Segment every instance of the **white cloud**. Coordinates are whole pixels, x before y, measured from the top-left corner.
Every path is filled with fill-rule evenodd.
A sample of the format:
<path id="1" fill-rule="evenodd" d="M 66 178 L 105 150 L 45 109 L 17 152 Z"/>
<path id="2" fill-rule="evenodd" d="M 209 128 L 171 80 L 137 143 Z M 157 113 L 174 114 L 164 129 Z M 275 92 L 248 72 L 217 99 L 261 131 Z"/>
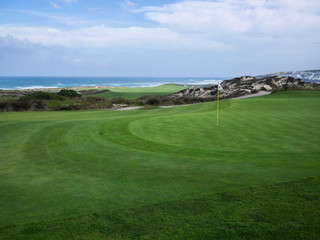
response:
<path id="1" fill-rule="evenodd" d="M 12 36 L 8 36 L 0 37 L 0 65 L 2 66 L 0 73 L 4 75 L 21 75 L 25 76 L 32 75 L 38 75 L 42 76 L 53 75 L 67 75 L 65 74 L 73 75 L 83 68 L 83 59 L 87 59 L 89 55 L 84 55 L 78 52 L 74 52 L 62 47 L 56 46 L 46 46 L 42 44 L 37 44 L 27 40 L 20 40 Z"/>
<path id="2" fill-rule="evenodd" d="M 64 50 L 63 48 L 57 46 L 53 46 L 49 47 L 42 44 L 37 44 L 25 39 L 24 40 L 20 40 L 12 36 L 8 35 L 6 36 L 0 37 L 0 49 L 1 55 L 0 60 L 1 58 L 6 59 L 13 59 L 18 60 L 19 57 L 28 58 L 28 57 L 36 59 L 41 60 L 48 58 L 48 59 L 53 57 L 52 53 L 55 53 L 57 55 L 61 54 Z"/>
<path id="3" fill-rule="evenodd" d="M 84 47 L 91 48 L 99 48 L 118 47 L 133 48 L 138 47 L 141 49 L 171 49 L 175 50 L 179 49 L 198 50 L 206 50 L 221 51 L 230 49 L 229 45 L 219 42 L 212 41 L 205 35 L 191 35 L 180 34 L 165 28 L 144 28 L 140 27 L 118 28 L 112 28 L 101 25 L 92 27 L 79 28 L 71 30 L 64 30 L 46 27 L 32 27 L 10 26 L 0 26 L 0 37 L 9 34 L 20 40 L 27 39 L 35 43 L 40 43 L 48 45 L 60 45 L 65 47 L 76 48 Z"/>
<path id="4" fill-rule="evenodd" d="M 36 11 L 24 10 L 19 9 L 14 11 L 22 14 L 26 14 L 31 16 L 40 17 L 67 25 L 71 25 L 69 26 L 76 25 L 87 25 L 89 22 L 86 20 L 85 20 L 75 17 L 64 15 L 53 14 L 49 13 Z"/>
<path id="5" fill-rule="evenodd" d="M 43 17 L 72 26 L 78 26 L 68 30 L 48 27 L 0 26 L 0 35 L 10 34 L 20 39 L 27 39 L 34 42 L 52 45 L 59 45 L 73 47 L 96 47 L 125 46 L 129 47 L 138 46 L 142 48 L 181 49 L 223 51 L 228 51 L 236 46 L 243 47 L 243 43 L 248 41 L 256 44 L 260 43 L 265 45 L 269 44 L 273 45 L 280 41 L 285 40 L 298 43 L 302 41 L 309 42 L 320 42 L 320 31 L 318 31 L 320 24 L 320 5 L 317 0 L 305 0 L 301 1 L 293 0 L 223 0 L 219 1 L 185 1 L 156 7 L 152 6 L 141 8 L 137 10 L 144 13 L 146 18 L 159 24 L 151 28 L 133 26 L 125 28 L 110 27 L 103 25 L 91 25 L 87 21 L 71 17 L 31 11 L 21 11 L 30 15 Z M 137 5 L 128 0 L 124 3 L 130 6 Z M 76 0 L 62 0 L 70 3 Z"/>
<path id="6" fill-rule="evenodd" d="M 137 4 L 129 0 L 124 0 L 124 1 L 120 3 L 122 7 L 127 8 L 132 8 L 137 6 Z"/>
<path id="7" fill-rule="evenodd" d="M 318 0 L 271 0 L 267 1 L 263 0 L 225 0 L 223 1 L 185 1 L 177 3 L 165 5 L 160 7 L 144 7 L 138 10 L 145 13 L 146 18 L 158 23 L 162 26 L 181 32 L 197 32 L 206 33 L 214 37 L 244 34 L 265 36 L 276 35 L 297 35 L 297 31 L 312 33 L 312 31 L 316 32 L 320 25 L 320 4 Z"/>
<path id="8" fill-rule="evenodd" d="M 82 61 L 82 59 L 77 58 L 72 60 L 74 61 L 72 62 L 77 63 L 81 63 Z"/>
<path id="9" fill-rule="evenodd" d="M 103 9 L 101 8 L 88 8 L 89 13 L 90 12 L 93 12 L 98 11 Z"/>
<path id="10" fill-rule="evenodd" d="M 150 6 L 137 9 L 136 5 L 130 1 L 122 2 L 126 4 L 126 8 L 130 7 L 143 14 L 148 21 L 148 26 L 152 23 L 152 27 L 135 26 L 127 27 L 111 27 L 106 25 L 93 23 L 79 18 L 38 12 L 26 11 L 20 12 L 44 18 L 68 25 L 64 28 L 30 25 L 0 25 L 0 38 L 9 35 L 13 36 L 17 53 L 23 49 L 29 49 L 39 48 L 39 55 L 49 57 L 51 53 L 58 60 L 60 53 L 65 51 L 55 51 L 55 46 L 60 46 L 69 53 L 68 57 L 62 60 L 69 64 L 85 66 L 90 60 L 93 67 L 105 61 L 113 68 L 115 60 L 119 70 L 123 69 L 123 65 L 141 67 L 140 73 L 145 74 L 145 65 L 149 65 L 152 73 L 152 66 L 165 66 L 173 69 L 179 66 L 181 74 L 197 65 L 209 73 L 213 69 L 238 69 L 238 72 L 255 67 L 256 71 L 268 72 L 267 66 L 275 71 L 293 69 L 313 68 L 318 65 L 320 34 L 320 5 L 319 0 L 218 0 L 216 1 L 185 1 L 159 6 Z M 75 1 L 65 0 L 64 2 L 70 4 Z M 158 71 L 163 74 L 164 68 Z M 4 46 L 1 51 L 6 51 Z"/>
<path id="11" fill-rule="evenodd" d="M 79 0 L 59 0 L 62 2 L 68 3 L 69 4 L 77 2 Z"/>
<path id="12" fill-rule="evenodd" d="M 50 5 L 54 8 L 61 8 L 58 4 L 51 1 L 49 1 Z"/>

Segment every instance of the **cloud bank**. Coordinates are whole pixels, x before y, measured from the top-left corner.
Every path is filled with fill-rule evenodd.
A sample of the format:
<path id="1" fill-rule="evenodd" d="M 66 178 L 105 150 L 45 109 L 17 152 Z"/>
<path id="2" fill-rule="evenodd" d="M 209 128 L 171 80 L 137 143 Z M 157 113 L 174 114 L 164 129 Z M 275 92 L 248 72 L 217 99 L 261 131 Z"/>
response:
<path id="1" fill-rule="evenodd" d="M 208 33 L 213 37 L 217 37 L 223 35 L 234 35 L 249 34 L 253 36 L 268 36 L 283 35 L 287 34 L 292 35 L 297 35 L 298 31 L 305 31 L 316 30 L 320 23 L 320 5 L 318 0 L 304 0 L 300 1 L 294 0 L 271 0 L 267 1 L 263 0 L 226 0 L 224 1 L 189 1 L 166 5 L 161 7 L 145 7 L 137 11 L 144 11 L 147 18 L 171 29 L 175 29 L 178 31 Z"/>
<path id="2" fill-rule="evenodd" d="M 167 54 L 167 58 L 178 61 L 179 55 L 191 52 L 195 59 L 221 58 L 221 64 L 228 64 L 235 69 L 247 67 L 247 72 L 250 66 L 258 71 L 262 70 L 256 64 L 268 65 L 271 70 L 286 70 L 282 68 L 311 67 L 319 67 L 315 61 L 316 56 L 320 53 L 319 49 L 320 35 L 320 5 L 318 0 L 267 0 L 221 0 L 219 1 L 185 1 L 159 6 L 147 6 L 141 7 L 130 1 L 125 1 L 124 4 L 132 14 L 141 15 L 152 27 L 143 25 L 124 27 L 117 27 L 102 23 L 91 23 L 85 19 L 73 19 L 74 23 L 70 29 L 70 24 L 60 28 L 48 26 L 22 25 L 13 24 L 7 25 L 0 25 L 0 37 L 10 35 L 14 41 L 27 41 L 49 47 L 60 46 L 71 52 L 78 51 L 81 58 L 85 57 L 85 52 L 114 52 L 114 49 L 120 49 L 130 54 L 137 51 L 149 56 L 151 52 L 162 51 Z M 66 3 L 73 3 L 77 0 L 59 0 Z M 43 17 L 53 18 L 56 17 L 43 13 Z M 85 27 L 76 23 L 87 23 Z M 210 69 L 205 70 L 210 74 Z M 60 16 L 59 19 L 67 19 Z M 275 69 L 278 65 L 280 69 Z"/>

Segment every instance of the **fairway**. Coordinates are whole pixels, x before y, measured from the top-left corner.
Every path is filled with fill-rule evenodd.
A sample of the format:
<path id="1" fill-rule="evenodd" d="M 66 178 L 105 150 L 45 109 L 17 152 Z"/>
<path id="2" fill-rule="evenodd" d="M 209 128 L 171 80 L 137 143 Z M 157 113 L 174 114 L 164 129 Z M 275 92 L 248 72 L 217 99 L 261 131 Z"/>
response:
<path id="1" fill-rule="evenodd" d="M 0 113 L 0 239 L 318 239 L 320 216 L 320 91 L 287 91 L 254 98 L 226 100 L 220 100 L 219 127 L 216 126 L 216 101 L 166 109 L 159 108 L 129 111 L 22 112 Z"/>
<path id="2" fill-rule="evenodd" d="M 186 87 L 172 84 L 165 84 L 167 85 L 162 85 L 154 87 L 111 87 L 107 89 L 110 90 L 110 91 L 94 95 L 94 96 L 105 97 L 110 99 L 120 97 L 128 99 L 138 99 L 139 97 L 151 95 L 167 95 L 181 90 L 186 89 Z"/>

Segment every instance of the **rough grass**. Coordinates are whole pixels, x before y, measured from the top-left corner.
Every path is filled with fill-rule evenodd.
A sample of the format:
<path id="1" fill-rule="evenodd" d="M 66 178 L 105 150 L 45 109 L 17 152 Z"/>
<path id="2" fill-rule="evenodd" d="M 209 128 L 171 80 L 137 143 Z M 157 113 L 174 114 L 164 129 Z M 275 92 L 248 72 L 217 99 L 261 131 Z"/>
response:
<path id="1" fill-rule="evenodd" d="M 94 95 L 94 96 L 105 97 L 110 99 L 120 97 L 128 99 L 136 99 L 143 96 L 152 95 L 167 95 L 185 89 L 186 87 L 175 85 L 160 85 L 162 86 L 152 87 L 115 87 L 107 88 L 111 91 L 110 92 L 106 92 Z"/>
<path id="2" fill-rule="evenodd" d="M 220 124 L 216 127 L 215 102 L 173 108 L 112 112 L 108 111 L 64 112 L 5 113 L 0 114 L 0 160 L 1 164 L 0 173 L 0 239 L 318 239 L 320 219 L 320 135 L 320 91 L 295 91 L 279 93 L 257 98 L 221 101 Z"/>
<path id="3" fill-rule="evenodd" d="M 20 99 L 18 98 L 20 97 L 12 96 L 1 96 L 0 94 L 0 101 L 16 100 Z"/>

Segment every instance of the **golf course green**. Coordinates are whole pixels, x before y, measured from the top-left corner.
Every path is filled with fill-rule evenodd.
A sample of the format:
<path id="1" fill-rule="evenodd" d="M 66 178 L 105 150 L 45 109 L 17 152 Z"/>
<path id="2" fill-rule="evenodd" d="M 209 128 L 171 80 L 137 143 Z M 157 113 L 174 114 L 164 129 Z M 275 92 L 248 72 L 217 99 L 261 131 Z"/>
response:
<path id="1" fill-rule="evenodd" d="M 225 100 L 220 101 L 219 127 L 216 126 L 216 101 L 179 107 L 144 109 L 129 111 L 14 112 L 0 113 L 0 239 L 203 239 L 320 239 L 320 91 L 301 91 L 277 92 L 261 97 Z"/>
<path id="2" fill-rule="evenodd" d="M 170 84 L 165 84 L 167 85 L 162 85 L 154 87 L 111 87 L 107 89 L 110 91 L 93 95 L 95 96 L 108 98 L 110 99 L 120 97 L 128 99 L 136 99 L 143 96 L 154 95 L 167 95 L 181 90 L 186 89 L 186 87 L 178 85 Z"/>

